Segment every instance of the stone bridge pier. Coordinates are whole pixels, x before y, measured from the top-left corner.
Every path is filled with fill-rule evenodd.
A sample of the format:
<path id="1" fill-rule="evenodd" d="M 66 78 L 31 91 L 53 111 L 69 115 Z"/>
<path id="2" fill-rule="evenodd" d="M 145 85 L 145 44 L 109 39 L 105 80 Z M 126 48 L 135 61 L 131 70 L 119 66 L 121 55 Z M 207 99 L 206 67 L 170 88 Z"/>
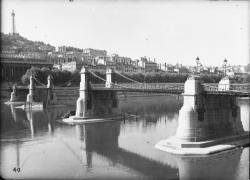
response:
<path id="1" fill-rule="evenodd" d="M 192 76 L 185 82 L 183 95 L 184 99 L 183 105 L 179 112 L 178 127 L 175 136 L 171 137 L 167 140 L 163 140 L 156 144 L 156 148 L 172 153 L 179 154 L 208 154 L 230 149 L 231 149 L 239 145 L 249 144 L 249 132 L 244 132 L 240 116 L 240 110 L 236 103 L 236 96 L 226 95 L 207 94 L 203 89 L 202 82 L 198 76 Z M 222 83 L 220 83 L 218 88 L 222 87 Z M 222 88 L 226 91 L 227 86 Z"/>
<path id="2" fill-rule="evenodd" d="M 90 73 L 88 72 L 86 66 L 81 69 L 80 75 L 81 73 L 81 79 L 79 93 L 79 98 L 77 99 L 76 106 L 76 113 L 74 118 L 73 116 L 73 120 L 80 120 L 94 118 L 105 118 L 119 116 L 120 112 L 118 108 L 118 101 L 117 97 L 116 92 L 111 89 L 110 90 L 108 89 L 112 87 L 112 75 L 113 71 L 109 69 L 107 70 L 106 77 L 107 80 L 104 88 L 100 90 L 96 90 L 92 89 L 89 81 L 89 77 Z"/>

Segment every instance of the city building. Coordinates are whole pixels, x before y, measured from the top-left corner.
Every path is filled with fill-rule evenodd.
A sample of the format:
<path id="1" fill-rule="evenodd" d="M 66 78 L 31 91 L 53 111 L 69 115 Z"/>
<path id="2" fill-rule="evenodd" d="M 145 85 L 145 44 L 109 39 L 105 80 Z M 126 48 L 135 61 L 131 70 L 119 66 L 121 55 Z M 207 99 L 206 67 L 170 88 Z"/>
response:
<path id="1" fill-rule="evenodd" d="M 157 72 L 158 70 L 157 63 L 148 61 L 149 62 L 145 62 L 145 72 Z"/>
<path id="2" fill-rule="evenodd" d="M 77 64 L 75 61 L 71 61 L 73 62 L 66 63 L 62 63 L 59 67 L 60 70 L 65 70 L 73 72 L 74 71 L 78 69 Z"/>
<path id="3" fill-rule="evenodd" d="M 168 69 L 168 67 L 166 63 L 160 63 L 159 66 L 159 70 L 164 71 L 166 72 Z"/>
<path id="4" fill-rule="evenodd" d="M 105 50 L 101 50 L 89 48 L 85 49 L 83 49 L 83 52 L 85 55 L 97 57 L 95 56 L 101 56 L 106 57 L 107 55 L 107 51 Z"/>
<path id="5" fill-rule="evenodd" d="M 108 57 L 109 64 L 107 64 L 107 66 L 112 67 L 117 71 L 124 72 L 136 72 L 136 62 L 132 60 L 132 59 L 128 57 L 120 56 L 117 54 L 112 54 L 108 55 Z"/>
<path id="6" fill-rule="evenodd" d="M 123 71 L 126 72 L 133 72 L 133 68 L 134 70 L 133 66 L 133 62 L 131 58 L 127 57 L 122 57 L 118 58 L 120 59 L 120 65 L 121 63 L 123 67 Z"/>
<path id="7" fill-rule="evenodd" d="M 150 61 L 150 58 L 142 57 L 141 58 L 138 64 L 138 65 L 142 67 L 143 70 L 144 68 L 144 72 L 157 72 L 158 70 L 158 64 L 155 62 Z"/>
<path id="8" fill-rule="evenodd" d="M 76 52 L 81 52 L 82 54 L 83 50 L 81 49 L 69 46 L 59 46 L 58 48 L 58 52 L 62 53 L 66 53 L 71 52 L 71 53 Z"/>

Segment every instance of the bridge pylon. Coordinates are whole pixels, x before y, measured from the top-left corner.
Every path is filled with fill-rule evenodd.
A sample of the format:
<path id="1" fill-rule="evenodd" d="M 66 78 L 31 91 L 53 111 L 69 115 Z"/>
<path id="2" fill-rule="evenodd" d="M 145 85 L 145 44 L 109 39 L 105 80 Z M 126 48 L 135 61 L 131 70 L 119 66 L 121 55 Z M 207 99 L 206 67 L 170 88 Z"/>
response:
<path id="1" fill-rule="evenodd" d="M 108 88 L 113 88 L 114 86 L 113 85 L 114 81 L 113 83 L 114 79 L 114 72 L 113 68 L 108 68 L 106 72 L 106 80 L 105 87 Z"/>
<path id="2" fill-rule="evenodd" d="M 52 89 L 53 87 L 53 80 L 51 75 L 48 75 L 47 78 L 47 87 L 48 89 Z"/>
<path id="3" fill-rule="evenodd" d="M 52 105 L 56 104 L 57 100 L 55 92 L 53 90 L 54 86 L 53 83 L 53 79 L 51 75 L 48 75 L 47 80 L 47 105 Z"/>

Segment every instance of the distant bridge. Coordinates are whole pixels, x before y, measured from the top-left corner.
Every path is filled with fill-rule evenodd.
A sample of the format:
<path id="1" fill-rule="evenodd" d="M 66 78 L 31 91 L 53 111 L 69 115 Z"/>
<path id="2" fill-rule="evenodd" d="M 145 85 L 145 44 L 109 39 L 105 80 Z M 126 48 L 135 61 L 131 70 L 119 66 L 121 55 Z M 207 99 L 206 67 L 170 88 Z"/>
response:
<path id="1" fill-rule="evenodd" d="M 41 68 L 44 67 L 51 68 L 53 67 L 53 63 L 52 62 L 48 62 L 47 59 L 34 58 L 30 58 L 18 56 L 5 56 L 2 54 L 0 54 L 1 74 L 1 80 L 4 81 L 12 81 L 14 82 L 19 81 L 21 76 L 25 74 L 26 71 L 32 67 L 32 66 Z"/>

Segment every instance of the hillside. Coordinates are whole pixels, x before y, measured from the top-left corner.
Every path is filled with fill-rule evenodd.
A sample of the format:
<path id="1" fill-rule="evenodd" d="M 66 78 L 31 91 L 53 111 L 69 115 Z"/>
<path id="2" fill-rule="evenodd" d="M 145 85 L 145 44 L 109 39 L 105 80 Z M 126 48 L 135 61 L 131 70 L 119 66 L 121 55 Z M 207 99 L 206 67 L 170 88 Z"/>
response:
<path id="1" fill-rule="evenodd" d="M 24 51 L 29 52 L 27 51 L 34 52 L 46 52 L 55 51 L 55 47 L 49 44 L 46 44 L 40 41 L 32 41 L 25 38 L 17 34 L 14 35 L 1 33 L 1 48 L 12 49 L 16 49 L 19 51 Z"/>

